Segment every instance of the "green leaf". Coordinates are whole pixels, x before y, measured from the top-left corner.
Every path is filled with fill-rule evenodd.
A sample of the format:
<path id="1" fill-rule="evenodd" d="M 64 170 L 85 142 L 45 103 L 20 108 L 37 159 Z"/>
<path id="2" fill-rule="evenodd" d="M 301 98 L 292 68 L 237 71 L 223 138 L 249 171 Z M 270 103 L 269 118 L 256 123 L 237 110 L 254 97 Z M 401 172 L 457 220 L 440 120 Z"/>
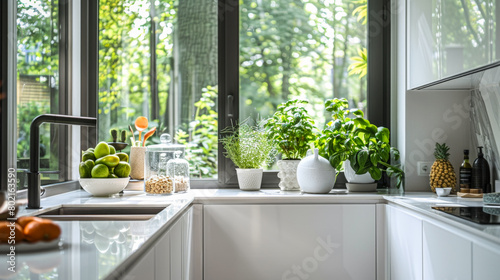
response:
<path id="1" fill-rule="evenodd" d="M 370 153 L 370 160 L 372 164 L 372 165 L 376 167 L 378 163 L 378 158 L 379 158 L 377 154 L 376 153 L 372 153 L 371 155 Z"/>
<path id="2" fill-rule="evenodd" d="M 373 179 L 376 180 L 380 180 L 382 176 L 382 173 L 380 169 L 374 166 L 375 167 L 371 167 L 368 171 Z"/>
<path id="3" fill-rule="evenodd" d="M 358 152 L 357 156 L 357 160 L 360 167 L 360 168 L 364 168 L 365 165 L 369 157 L 369 154 L 367 150 L 362 150 Z"/>
<path id="4" fill-rule="evenodd" d="M 378 131 L 375 136 L 380 141 L 385 143 L 389 143 L 389 139 L 390 135 L 389 129 L 388 129 L 384 127 L 380 127 L 379 126 Z"/>
<path id="5" fill-rule="evenodd" d="M 354 121 L 353 119 L 355 125 L 360 128 L 365 128 L 366 130 L 366 127 L 370 125 L 369 121 L 361 117 L 356 117 L 355 119 L 354 117 Z"/>

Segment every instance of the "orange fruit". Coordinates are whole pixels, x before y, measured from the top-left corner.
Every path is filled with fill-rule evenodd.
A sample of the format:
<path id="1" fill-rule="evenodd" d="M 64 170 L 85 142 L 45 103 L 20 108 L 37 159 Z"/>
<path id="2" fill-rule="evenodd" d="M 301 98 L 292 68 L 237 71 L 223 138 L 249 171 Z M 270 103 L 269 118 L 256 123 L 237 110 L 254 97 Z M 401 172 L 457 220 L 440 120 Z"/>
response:
<path id="1" fill-rule="evenodd" d="M 33 221 L 29 223 L 25 226 L 24 231 L 25 239 L 30 242 L 45 241 L 50 241 L 55 239 L 59 237 L 61 233 L 61 228 L 50 220 L 43 219 L 42 221 Z"/>
<path id="2" fill-rule="evenodd" d="M 12 225 L 11 222 L 4 221 L 0 221 L 0 243 L 8 243 L 9 239 L 11 235 L 11 229 Z M 18 224 L 14 224 L 15 226 L 14 232 L 15 238 L 13 239 L 17 242 L 20 241 L 24 239 L 24 236 L 22 227 Z"/>
<path id="3" fill-rule="evenodd" d="M 42 221 L 42 219 L 37 217 L 29 216 L 21 216 L 23 217 L 19 217 L 16 222 L 24 229 L 25 226 L 29 223 L 33 221 Z"/>

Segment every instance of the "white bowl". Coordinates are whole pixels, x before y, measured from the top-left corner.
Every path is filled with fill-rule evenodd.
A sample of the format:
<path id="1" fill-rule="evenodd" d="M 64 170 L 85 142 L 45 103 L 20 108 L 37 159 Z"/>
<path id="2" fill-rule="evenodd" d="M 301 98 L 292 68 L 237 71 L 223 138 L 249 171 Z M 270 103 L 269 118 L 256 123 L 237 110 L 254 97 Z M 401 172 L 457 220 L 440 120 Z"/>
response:
<path id="1" fill-rule="evenodd" d="M 126 178 L 80 178 L 79 181 L 83 189 L 94 196 L 109 196 L 117 193 L 121 191 L 126 187 L 128 183 L 130 178 L 128 177 Z"/>
<path id="2" fill-rule="evenodd" d="M 439 197 L 444 196 L 448 196 L 450 193 L 452 188 L 450 187 L 448 188 L 435 188 L 436 192 L 436 193 Z"/>

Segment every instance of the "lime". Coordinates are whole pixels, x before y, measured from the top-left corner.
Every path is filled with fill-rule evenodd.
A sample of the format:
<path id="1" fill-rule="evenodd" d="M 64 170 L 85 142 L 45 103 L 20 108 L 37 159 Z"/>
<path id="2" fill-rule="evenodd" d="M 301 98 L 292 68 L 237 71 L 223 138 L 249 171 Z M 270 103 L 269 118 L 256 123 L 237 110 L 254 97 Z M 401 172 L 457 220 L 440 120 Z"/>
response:
<path id="1" fill-rule="evenodd" d="M 109 175 L 109 171 L 107 166 L 103 164 L 96 164 L 92 170 L 91 172 L 92 178 L 107 178 Z"/>
<path id="2" fill-rule="evenodd" d="M 85 150 L 93 153 L 94 152 L 94 148 L 87 148 L 89 149 Z"/>
<path id="3" fill-rule="evenodd" d="M 95 161 L 96 159 L 96 158 L 93 152 L 89 151 L 86 151 L 82 153 L 82 162 L 84 162 L 88 160 L 92 160 Z"/>
<path id="4" fill-rule="evenodd" d="M 120 158 L 116 155 L 107 155 L 105 156 L 100 158 L 95 161 L 96 164 L 104 164 L 109 167 L 114 167 L 120 162 Z"/>
<path id="5" fill-rule="evenodd" d="M 116 150 L 114 146 L 110 145 L 109 146 L 110 150 L 110 154 L 116 154 Z"/>
<path id="6" fill-rule="evenodd" d="M 124 153 L 125 152 L 120 152 L 115 154 L 120 158 L 120 161 L 128 162 L 129 161 L 129 157 L 128 154 Z"/>
<path id="7" fill-rule="evenodd" d="M 121 178 L 125 178 L 129 176 L 130 175 L 131 167 L 127 162 L 121 161 L 120 161 L 116 167 L 114 169 L 114 174 Z"/>
<path id="8" fill-rule="evenodd" d="M 109 174 L 107 178 L 119 178 L 117 175 L 113 174 Z"/>
<path id="9" fill-rule="evenodd" d="M 83 162 L 82 161 L 79 165 L 79 173 L 81 178 L 91 178 L 91 169 Z"/>
<path id="10" fill-rule="evenodd" d="M 92 170 L 95 165 L 94 161 L 90 159 L 89 159 L 84 162 L 85 164 L 89 169 L 90 170 Z"/>
<path id="11" fill-rule="evenodd" d="M 105 142 L 100 142 L 100 144 L 99 142 L 95 148 L 94 153 L 94 154 L 97 159 L 101 158 L 102 157 L 106 156 L 110 154 L 110 149 L 109 145 Z"/>

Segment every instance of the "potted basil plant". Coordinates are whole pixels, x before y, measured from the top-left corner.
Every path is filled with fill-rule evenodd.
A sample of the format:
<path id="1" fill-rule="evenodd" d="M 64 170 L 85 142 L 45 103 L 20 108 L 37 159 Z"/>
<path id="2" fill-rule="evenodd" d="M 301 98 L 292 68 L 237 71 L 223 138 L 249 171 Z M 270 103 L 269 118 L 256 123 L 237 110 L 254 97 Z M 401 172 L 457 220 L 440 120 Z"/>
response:
<path id="1" fill-rule="evenodd" d="M 280 179 L 279 188 L 284 191 L 291 190 L 301 190 L 297 180 L 297 167 L 301 159 L 305 157 L 310 143 L 316 139 L 317 135 L 315 124 L 312 118 L 308 115 L 307 110 L 302 106 L 309 103 L 307 100 L 291 100 L 279 105 L 273 116 L 266 121 L 265 127 L 268 137 L 272 142 L 277 152 L 281 153 L 282 159 L 277 162 L 279 170 L 278 176 Z"/>
<path id="2" fill-rule="evenodd" d="M 343 170 L 349 183 L 371 183 L 382 178 L 383 171 L 390 177 L 395 177 L 397 181 L 396 186 L 399 189 L 402 184 L 404 176 L 404 171 L 397 166 L 391 164 L 391 154 L 396 162 L 399 158 L 399 151 L 395 148 L 390 146 L 390 130 L 384 127 L 377 127 L 364 118 L 363 112 L 358 109 L 349 109 L 348 101 L 345 99 L 332 99 L 325 102 L 326 111 L 332 112 L 332 121 L 326 124 L 317 143 L 320 149 L 320 154 L 328 159 L 331 165 L 338 170 Z"/>
<path id="3" fill-rule="evenodd" d="M 242 190 L 259 190 L 261 186 L 263 172 L 262 165 L 267 160 L 272 148 L 272 143 L 269 142 L 263 129 L 258 126 L 253 126 L 243 123 L 236 127 L 232 126 L 225 129 L 222 132 L 224 136 L 220 140 L 224 149 L 224 156 L 232 160 L 237 167 L 236 169 L 239 187 Z"/>

